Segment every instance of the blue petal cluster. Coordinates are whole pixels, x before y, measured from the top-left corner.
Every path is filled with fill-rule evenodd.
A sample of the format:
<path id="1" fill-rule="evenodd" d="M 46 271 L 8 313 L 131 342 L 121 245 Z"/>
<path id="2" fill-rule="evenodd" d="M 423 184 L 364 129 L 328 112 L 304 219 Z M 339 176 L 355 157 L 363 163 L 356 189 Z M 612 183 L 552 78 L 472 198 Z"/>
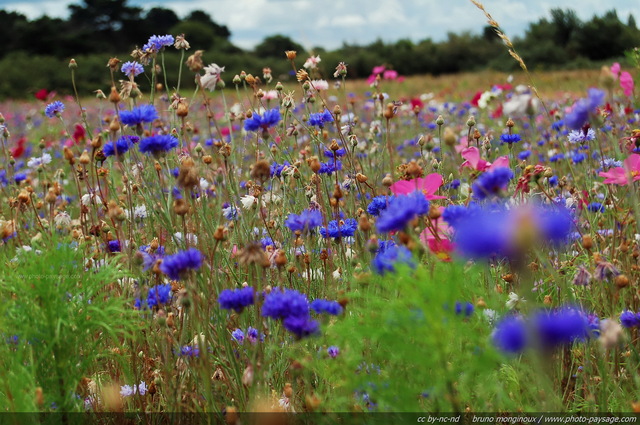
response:
<path id="1" fill-rule="evenodd" d="M 53 118 L 60 114 L 64 111 L 65 107 L 65 105 L 60 101 L 55 101 L 55 102 L 48 104 L 45 109 L 45 115 L 50 118 Z"/>
<path id="2" fill-rule="evenodd" d="M 321 235 L 325 238 L 329 237 L 337 239 L 338 238 L 350 237 L 354 235 L 356 230 L 358 226 L 357 220 L 352 218 L 347 219 L 339 222 L 336 220 L 331 220 L 328 224 L 327 228 L 321 228 L 320 231 Z"/>
<path id="3" fill-rule="evenodd" d="M 585 124 L 587 124 L 589 120 L 589 114 L 604 102 L 605 96 L 605 92 L 598 89 L 592 88 L 588 90 L 588 97 L 579 99 L 575 104 L 571 112 L 567 114 L 564 121 L 568 128 L 575 130 L 579 130 L 583 128 Z"/>
<path id="4" fill-rule="evenodd" d="M 274 319 L 282 319 L 285 328 L 300 338 L 314 334 L 319 331 L 319 326 L 318 322 L 310 318 L 309 304 L 306 295 L 294 290 L 287 289 L 283 291 L 276 287 L 271 293 L 266 296 L 262 309 L 262 316 Z"/>
<path id="5" fill-rule="evenodd" d="M 343 312 L 342 306 L 338 302 L 334 301 L 327 300 L 321 299 L 315 299 L 311 304 L 311 308 L 315 313 L 320 314 L 325 313 L 331 315 L 338 315 Z"/>
<path id="6" fill-rule="evenodd" d="M 506 167 L 500 167 L 490 171 L 486 172 L 479 177 L 472 185 L 473 195 L 480 200 L 490 197 L 499 196 L 508 186 L 511 179 L 513 179 L 514 175 L 513 171 Z"/>
<path id="7" fill-rule="evenodd" d="M 640 314 L 627 310 L 626 310 L 621 313 L 620 318 L 621 325 L 627 328 L 631 328 L 640 326 Z"/>
<path id="8" fill-rule="evenodd" d="M 371 264 L 374 271 L 382 276 L 387 272 L 395 273 L 395 264 L 400 263 L 405 264 L 413 268 L 415 267 L 415 263 L 413 260 L 411 252 L 404 246 L 397 246 L 392 240 L 380 242 L 378 250 L 375 257 L 373 259 Z"/>
<path id="9" fill-rule="evenodd" d="M 156 135 L 144 139 L 140 142 L 139 146 L 140 152 L 145 153 L 150 153 L 156 155 L 161 153 L 166 152 L 177 147 L 179 143 L 177 138 L 170 135 Z"/>
<path id="10" fill-rule="evenodd" d="M 161 272 L 163 273 L 173 280 L 179 280 L 184 273 L 189 270 L 196 270 L 200 268 L 202 264 L 202 254 L 195 248 L 192 248 L 164 258 L 160 267 Z"/>
<path id="11" fill-rule="evenodd" d="M 388 203 L 393 199 L 393 196 L 389 197 L 385 196 L 378 196 L 374 197 L 367 207 L 367 212 L 374 216 L 378 216 L 383 210 L 387 208 Z"/>
<path id="12" fill-rule="evenodd" d="M 500 320 L 497 324 L 492 335 L 492 340 L 495 346 L 500 350 L 507 353 L 514 354 L 522 352 L 525 348 L 528 342 L 527 330 L 526 325 L 522 317 L 514 315 L 509 315 Z"/>
<path id="13" fill-rule="evenodd" d="M 130 61 L 126 62 L 122 65 L 121 70 L 126 76 L 130 77 L 134 77 L 144 72 L 144 69 L 142 65 L 137 62 L 133 61 Z"/>
<path id="14" fill-rule="evenodd" d="M 103 147 L 103 154 L 107 157 L 115 155 L 117 149 L 117 155 L 122 155 L 130 149 L 132 145 L 138 142 L 140 138 L 136 136 L 125 135 L 121 137 L 115 142 L 107 142 Z"/>
<path id="15" fill-rule="evenodd" d="M 320 163 L 321 166 L 318 172 L 318 174 L 326 174 L 330 175 L 336 171 L 342 170 L 342 162 L 338 160 L 339 161 L 332 162 L 334 161 L 324 163 Z"/>
<path id="16" fill-rule="evenodd" d="M 316 126 L 323 129 L 325 123 L 334 121 L 333 115 L 326 109 L 323 112 L 310 114 L 309 117 L 308 124 L 312 126 Z"/>
<path id="17" fill-rule="evenodd" d="M 408 195 L 399 195 L 393 198 L 389 203 L 388 207 L 381 212 L 376 224 L 378 231 L 386 233 L 393 231 L 398 231 L 402 230 L 417 216 L 426 214 L 429 210 L 429 202 L 421 192 L 416 191 Z"/>
<path id="18" fill-rule="evenodd" d="M 500 139 L 503 144 L 505 143 L 511 145 L 514 143 L 520 142 L 522 137 L 518 134 L 502 134 L 500 138 Z"/>
<path id="19" fill-rule="evenodd" d="M 229 310 L 233 310 L 239 313 L 246 307 L 254 303 L 254 290 L 251 286 L 233 290 L 229 289 L 226 289 L 221 292 L 218 298 L 219 303 L 221 308 Z"/>
<path id="20" fill-rule="evenodd" d="M 157 285 L 149 289 L 149 290 L 146 302 L 149 308 L 157 306 L 169 304 L 171 300 L 171 284 L 160 284 L 162 285 Z"/>
<path id="21" fill-rule="evenodd" d="M 163 48 L 163 47 L 170 46 L 174 43 L 175 39 L 172 35 L 164 35 L 162 36 L 152 35 L 147 42 L 142 48 L 143 51 L 147 51 L 156 52 Z"/>
<path id="22" fill-rule="evenodd" d="M 265 112 L 262 116 L 257 113 L 253 113 L 252 117 L 244 121 L 244 129 L 247 131 L 256 131 L 260 129 L 265 130 L 278 124 L 281 119 L 280 112 L 278 108 L 274 108 L 270 110 Z"/>
<path id="23" fill-rule="evenodd" d="M 316 210 L 304 210 L 298 215 L 294 214 L 290 214 L 284 223 L 292 232 L 299 231 L 303 232 L 307 232 L 321 225 L 322 223 L 322 215 L 320 211 Z"/>
<path id="24" fill-rule="evenodd" d="M 130 126 L 134 126 L 145 122 L 150 123 L 159 118 L 156 108 L 152 105 L 142 105 L 133 108 L 131 111 L 122 111 L 120 114 L 120 119 L 122 123 Z"/>

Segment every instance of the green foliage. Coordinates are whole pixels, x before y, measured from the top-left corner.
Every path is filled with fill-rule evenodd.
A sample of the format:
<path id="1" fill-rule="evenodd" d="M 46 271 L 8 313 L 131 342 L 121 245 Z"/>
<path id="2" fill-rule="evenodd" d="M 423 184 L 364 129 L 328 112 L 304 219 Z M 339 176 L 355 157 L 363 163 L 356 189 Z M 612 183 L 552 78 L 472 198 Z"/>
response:
<path id="1" fill-rule="evenodd" d="M 456 302 L 472 301 L 482 290 L 481 279 L 482 271 L 476 268 L 466 271 L 458 265 L 440 263 L 432 271 L 420 266 L 416 271 L 405 269 L 393 276 L 372 277 L 361 284 L 348 305 L 346 316 L 326 328 L 324 339 L 328 345 L 337 345 L 342 353 L 332 360 L 325 351 L 310 364 L 318 375 L 327 379 L 325 400 L 329 411 L 351 410 L 355 404 L 366 410 L 393 411 L 424 411 L 439 412 L 462 411 L 470 404 L 476 411 L 492 410 L 492 406 L 508 409 L 520 407 L 506 395 L 510 385 L 495 377 L 502 372 L 501 357 L 490 344 L 490 329 L 482 312 L 475 311 L 470 317 L 455 312 Z"/>
<path id="2" fill-rule="evenodd" d="M 4 340 L 0 346 L 0 366 L 4 372 L 0 376 L 0 410 L 5 411 L 37 411 L 35 388 L 42 387 L 45 408 L 55 403 L 59 411 L 83 410 L 83 396 L 77 388 L 82 378 L 97 373 L 110 362 L 119 360 L 111 349 L 121 346 L 124 340 L 133 341 L 138 330 L 136 314 L 122 294 L 126 274 L 111 261 L 85 270 L 86 258 L 68 239 L 54 237 L 33 248 L 41 247 L 42 251 L 19 252 L 15 258 L 1 258 L 5 266 L 0 283 L 0 324 Z"/>

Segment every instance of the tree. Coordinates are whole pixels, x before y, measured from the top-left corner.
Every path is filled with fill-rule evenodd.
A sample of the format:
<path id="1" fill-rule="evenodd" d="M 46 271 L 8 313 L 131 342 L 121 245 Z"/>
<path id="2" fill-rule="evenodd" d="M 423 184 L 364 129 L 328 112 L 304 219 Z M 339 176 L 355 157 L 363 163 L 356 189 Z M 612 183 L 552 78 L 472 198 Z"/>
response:
<path id="1" fill-rule="evenodd" d="M 147 23 L 149 35 L 156 34 L 165 34 L 169 33 L 171 28 L 181 21 L 173 10 L 160 7 L 154 7 L 147 12 L 145 16 L 145 23 Z"/>
<path id="2" fill-rule="evenodd" d="M 191 21 L 203 23 L 209 27 L 213 30 L 215 36 L 227 39 L 229 38 L 231 34 L 228 28 L 224 25 L 220 25 L 214 22 L 209 14 L 201 10 L 195 10 L 190 13 L 185 19 L 187 21 Z"/>
<path id="3" fill-rule="evenodd" d="M 286 36 L 278 34 L 271 36 L 265 38 L 260 44 L 255 47 L 255 54 L 262 58 L 274 57 L 280 58 L 284 57 L 284 52 L 290 50 L 294 50 L 300 53 L 304 51 L 303 47 Z"/>

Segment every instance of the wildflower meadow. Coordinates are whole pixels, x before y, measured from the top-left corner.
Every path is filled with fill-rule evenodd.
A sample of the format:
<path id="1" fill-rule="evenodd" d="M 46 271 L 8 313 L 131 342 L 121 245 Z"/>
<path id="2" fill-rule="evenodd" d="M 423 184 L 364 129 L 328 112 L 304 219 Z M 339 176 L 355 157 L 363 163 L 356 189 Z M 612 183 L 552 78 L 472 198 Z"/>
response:
<path id="1" fill-rule="evenodd" d="M 566 88 L 545 88 L 482 6 L 478 4 L 523 70 L 512 75 L 497 73 L 448 91 L 424 79 L 403 77 L 389 64 L 376 65 L 367 81 L 349 79 L 349 56 L 332 65 L 329 75 L 319 69 L 323 54 L 303 56 L 291 49 L 281 53 L 294 78 L 283 82 L 266 67 L 228 76 L 224 63 L 205 63 L 185 34 L 155 34 L 126 58 L 103 58 L 111 88 L 97 87 L 93 96 L 75 91 L 82 60 L 68 62 L 70 97 L 41 92 L 38 100 L 0 102 L 0 265 L 0 411 L 64 415 L 143 414 L 204 414 L 209 423 L 293 423 L 301 413 L 311 424 L 374 420 L 384 413 L 493 413 L 503 415 L 527 412 L 630 414 L 640 412 L 640 98 L 634 82 L 640 74 L 639 50 Z M 177 69 L 165 67 L 164 52 L 177 51 L 183 58 Z M 180 88 L 183 74 L 192 76 L 196 87 Z"/>

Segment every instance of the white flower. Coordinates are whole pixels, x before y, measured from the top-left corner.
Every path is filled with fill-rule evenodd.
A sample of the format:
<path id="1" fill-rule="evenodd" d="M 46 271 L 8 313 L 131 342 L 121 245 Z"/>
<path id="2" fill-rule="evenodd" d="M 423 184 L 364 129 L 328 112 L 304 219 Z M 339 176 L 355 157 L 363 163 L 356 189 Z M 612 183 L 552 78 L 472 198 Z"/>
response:
<path id="1" fill-rule="evenodd" d="M 278 91 L 276 90 L 270 90 L 266 92 L 265 91 L 263 99 L 267 100 L 271 100 L 279 98 L 278 97 Z"/>
<path id="2" fill-rule="evenodd" d="M 251 195 L 246 195 L 242 197 L 241 198 L 241 202 L 243 206 L 244 209 L 248 209 L 252 208 L 256 203 L 257 205 L 257 198 Z"/>
<path id="3" fill-rule="evenodd" d="M 198 239 L 197 235 L 189 233 L 187 233 L 186 238 L 189 244 L 192 245 L 197 245 L 198 241 Z M 177 232 L 173 235 L 177 243 L 182 243 L 183 241 L 183 235 L 181 232 Z"/>
<path id="4" fill-rule="evenodd" d="M 483 310 L 483 317 L 490 323 L 488 324 L 492 324 L 497 320 L 498 316 L 498 315 L 496 311 L 491 309 L 487 309 Z"/>
<path id="5" fill-rule="evenodd" d="M 211 64 L 204 68 L 205 74 L 200 78 L 200 82 L 203 88 L 213 91 L 218 83 L 221 79 L 221 73 L 224 72 L 224 67 L 221 67 L 216 64 Z"/>
<path id="6" fill-rule="evenodd" d="M 339 266 L 333 273 L 332 275 L 334 279 L 339 280 L 342 278 L 342 270 Z"/>
<path id="7" fill-rule="evenodd" d="M 206 191 L 210 186 L 210 183 L 204 178 L 200 178 L 200 187 L 202 191 Z"/>
<path id="8" fill-rule="evenodd" d="M 311 80 L 310 83 L 311 83 L 311 87 L 317 91 L 324 91 L 328 90 L 329 86 L 328 82 L 325 80 Z"/>
<path id="9" fill-rule="evenodd" d="M 54 218 L 54 222 L 56 226 L 56 228 L 61 229 L 66 229 L 70 228 L 71 224 L 71 218 L 67 212 L 63 211 L 64 212 L 59 212 Z"/>
<path id="10" fill-rule="evenodd" d="M 303 67 L 307 69 L 313 69 L 317 68 L 318 63 L 322 61 L 319 55 L 317 56 L 312 56 L 307 59 L 304 64 Z"/>
<path id="11" fill-rule="evenodd" d="M 518 296 L 516 293 L 512 292 L 510 293 L 509 294 L 509 298 L 506 303 L 506 307 L 510 309 L 511 309 L 515 308 L 518 304 L 523 303 L 527 302 L 526 301 L 523 297 Z"/>
<path id="12" fill-rule="evenodd" d="M 50 163 L 52 159 L 51 155 L 47 153 L 42 153 L 44 154 L 40 157 L 33 157 L 27 162 L 27 166 L 30 167 L 37 167 L 41 165 L 49 164 Z"/>
<path id="13" fill-rule="evenodd" d="M 144 219 L 147 218 L 147 210 L 145 205 L 139 205 L 134 208 L 134 218 L 140 219 Z"/>
<path id="14" fill-rule="evenodd" d="M 311 269 L 309 274 L 306 269 L 302 274 L 303 279 L 308 280 L 306 279 L 310 278 L 310 280 L 321 280 L 324 278 L 324 274 L 322 270 L 320 269 L 314 269 L 316 270 Z"/>

